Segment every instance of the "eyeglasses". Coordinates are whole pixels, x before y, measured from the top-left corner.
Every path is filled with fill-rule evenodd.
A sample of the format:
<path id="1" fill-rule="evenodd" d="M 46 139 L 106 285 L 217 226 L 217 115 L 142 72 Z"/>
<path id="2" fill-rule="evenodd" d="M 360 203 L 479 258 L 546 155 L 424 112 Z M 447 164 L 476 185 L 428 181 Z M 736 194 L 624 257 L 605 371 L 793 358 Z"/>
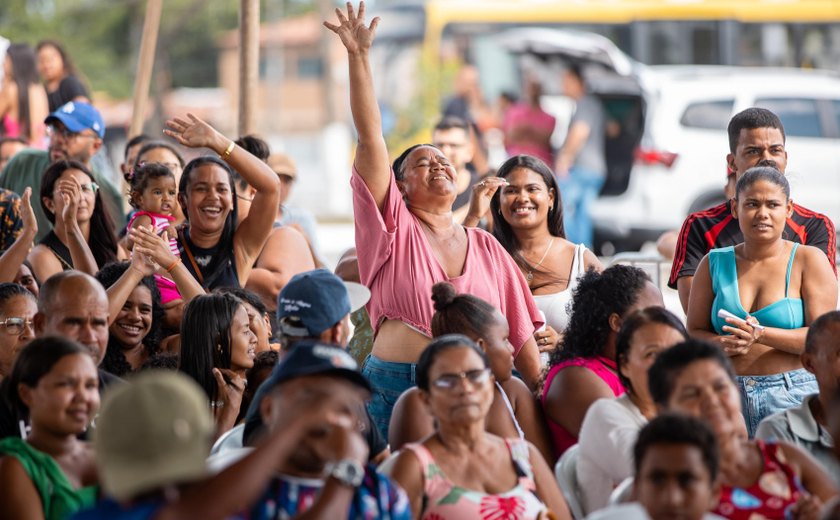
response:
<path id="1" fill-rule="evenodd" d="M 4 327 L 7 334 L 15 336 L 19 336 L 28 326 L 32 331 L 33 324 L 33 320 L 19 317 L 11 317 L 1 321 L 0 324 Z"/>
<path id="2" fill-rule="evenodd" d="M 86 137 L 94 138 L 99 137 L 95 135 L 85 134 L 70 131 L 70 130 L 65 127 L 48 126 L 46 130 L 47 135 L 52 138 L 60 137 L 66 141 L 72 140 L 78 138 L 88 138 Z"/>
<path id="3" fill-rule="evenodd" d="M 158 162 L 155 164 L 159 164 L 164 166 L 172 172 L 180 171 L 182 168 L 181 164 L 177 163 L 165 162 Z M 142 167 L 148 164 L 154 164 L 156 162 L 148 161 L 139 161 L 137 164 L 138 167 Z"/>
<path id="4" fill-rule="evenodd" d="M 491 373 L 489 368 L 472 370 L 455 374 L 446 374 L 433 381 L 433 385 L 437 388 L 444 390 L 454 390 L 465 378 L 472 386 L 478 386 L 488 381 Z"/>
<path id="5" fill-rule="evenodd" d="M 89 182 L 91 183 L 84 183 L 80 185 L 81 191 L 85 193 L 97 193 L 99 189 L 100 188 L 98 184 L 94 182 Z"/>

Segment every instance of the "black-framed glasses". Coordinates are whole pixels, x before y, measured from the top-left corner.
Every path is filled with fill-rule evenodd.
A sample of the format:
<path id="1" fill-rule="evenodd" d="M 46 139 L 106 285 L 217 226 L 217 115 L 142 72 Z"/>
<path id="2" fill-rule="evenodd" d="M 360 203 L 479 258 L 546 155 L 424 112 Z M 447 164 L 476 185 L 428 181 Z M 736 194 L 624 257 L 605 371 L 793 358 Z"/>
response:
<path id="1" fill-rule="evenodd" d="M 480 385 L 488 381 L 491 374 L 490 368 L 472 370 L 455 374 L 445 374 L 434 380 L 432 384 L 437 388 L 444 390 L 453 390 L 465 379 L 474 386 Z"/>
<path id="2" fill-rule="evenodd" d="M 98 136 L 73 132 L 66 128 L 66 127 L 48 126 L 46 130 L 47 135 L 52 138 L 56 137 L 60 137 L 66 141 L 72 140 L 78 138 L 84 138 L 89 137 L 94 138 L 98 137 Z"/>
<path id="3" fill-rule="evenodd" d="M 32 331 L 33 324 L 33 320 L 20 317 L 11 317 L 1 321 L 0 322 L 0 326 L 2 326 L 7 334 L 15 336 L 19 336 L 28 327 Z"/>

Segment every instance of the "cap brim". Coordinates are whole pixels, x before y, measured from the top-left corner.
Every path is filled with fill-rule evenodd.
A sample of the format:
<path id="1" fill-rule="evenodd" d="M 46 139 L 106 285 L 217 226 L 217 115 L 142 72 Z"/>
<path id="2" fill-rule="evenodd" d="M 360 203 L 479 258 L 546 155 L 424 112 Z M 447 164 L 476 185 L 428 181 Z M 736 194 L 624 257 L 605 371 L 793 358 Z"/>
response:
<path id="1" fill-rule="evenodd" d="M 347 290 L 349 298 L 351 310 L 350 312 L 355 312 L 364 306 L 370 300 L 371 294 L 370 290 L 363 285 L 355 282 L 343 281 L 344 284 Z"/>
<path id="2" fill-rule="evenodd" d="M 82 132 L 84 130 L 88 129 L 88 127 L 80 123 L 74 118 L 67 114 L 60 112 L 56 112 L 49 115 L 45 120 L 45 124 L 48 125 L 55 120 L 60 121 L 69 131 L 76 133 Z"/>

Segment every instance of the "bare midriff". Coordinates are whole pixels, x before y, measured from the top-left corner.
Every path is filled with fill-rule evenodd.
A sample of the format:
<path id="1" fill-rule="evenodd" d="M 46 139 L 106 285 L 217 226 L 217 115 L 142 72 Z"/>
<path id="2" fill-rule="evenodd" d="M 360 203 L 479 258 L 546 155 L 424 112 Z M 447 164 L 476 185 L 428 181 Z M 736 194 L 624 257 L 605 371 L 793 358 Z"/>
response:
<path id="1" fill-rule="evenodd" d="M 430 338 L 398 320 L 390 320 L 386 319 L 380 326 L 374 340 L 372 355 L 384 361 L 402 363 L 416 363 L 421 353 L 430 342 Z"/>
<path id="2" fill-rule="evenodd" d="M 768 346 L 756 343 L 752 345 L 746 354 L 730 358 L 737 375 L 742 376 L 758 376 L 778 374 L 803 368 L 802 366 L 799 355 L 783 352 Z"/>

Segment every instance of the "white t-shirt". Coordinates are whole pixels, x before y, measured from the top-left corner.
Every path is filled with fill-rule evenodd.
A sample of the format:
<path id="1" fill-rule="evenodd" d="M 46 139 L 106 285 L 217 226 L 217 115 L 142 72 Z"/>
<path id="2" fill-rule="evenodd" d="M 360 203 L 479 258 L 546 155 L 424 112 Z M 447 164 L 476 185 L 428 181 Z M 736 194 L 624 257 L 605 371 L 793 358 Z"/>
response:
<path id="1" fill-rule="evenodd" d="M 626 393 L 619 397 L 611 399 L 599 399 L 592 404 L 586 413 L 579 435 L 579 457 L 577 465 L 577 477 L 581 491 L 584 513 L 589 513 L 605 507 L 614 488 L 627 478 L 633 476 L 633 450 L 639 431 L 648 422 Z"/>

